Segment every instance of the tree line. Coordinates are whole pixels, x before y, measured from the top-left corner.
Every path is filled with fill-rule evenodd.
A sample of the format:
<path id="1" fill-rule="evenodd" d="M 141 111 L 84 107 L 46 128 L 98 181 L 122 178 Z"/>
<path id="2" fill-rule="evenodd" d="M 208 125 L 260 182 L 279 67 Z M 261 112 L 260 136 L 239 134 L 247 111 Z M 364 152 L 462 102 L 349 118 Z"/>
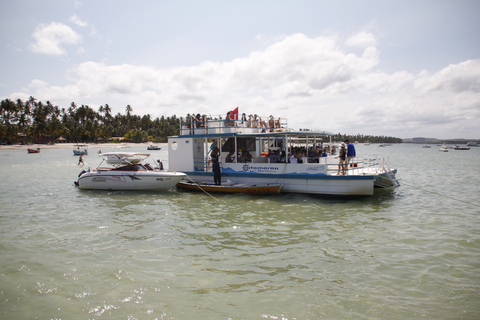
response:
<path id="1" fill-rule="evenodd" d="M 141 116 L 132 113 L 133 109 L 130 105 L 125 106 L 125 114 L 112 115 L 110 106 L 106 104 L 99 107 L 97 111 L 86 105 L 77 106 L 73 101 L 68 108 L 61 108 L 46 101 L 45 103 L 37 101 L 33 96 L 26 101 L 5 99 L 0 102 L 0 140 L 1 144 L 32 143 L 55 143 L 61 137 L 65 142 L 88 143 L 110 140 L 117 138 L 122 138 L 127 141 L 136 142 L 166 142 L 169 135 L 178 135 L 181 119 L 175 116 L 158 118 L 153 119 L 149 114 Z"/>
<path id="2" fill-rule="evenodd" d="M 81 143 L 90 143 L 114 140 L 121 137 L 123 141 L 140 142 L 167 142 L 167 137 L 179 134 L 180 124 L 190 118 L 189 114 L 184 118 L 178 118 L 174 115 L 170 117 L 152 118 L 149 114 L 141 116 L 133 114 L 133 108 L 128 104 L 125 109 L 125 114 L 112 115 L 110 106 L 106 104 L 99 107 L 97 111 L 87 105 L 77 106 L 73 101 L 68 108 L 61 108 L 47 101 L 44 103 L 31 96 L 27 101 L 5 99 L 0 102 L 0 143 L 7 144 L 56 143 L 60 137 L 66 142 Z M 331 137 L 333 141 L 343 141 L 347 138 L 351 141 L 378 143 L 401 143 L 402 139 L 393 137 L 361 135 L 345 135 L 339 133 Z"/>
<path id="3" fill-rule="evenodd" d="M 402 143 L 403 139 L 395 137 L 387 136 L 377 136 L 360 134 L 354 135 L 349 135 L 338 133 L 331 136 L 331 140 L 339 142 L 341 141 L 350 140 L 351 142 L 366 143 Z M 310 131 L 312 130 L 306 129 L 300 129 L 300 131 Z"/>

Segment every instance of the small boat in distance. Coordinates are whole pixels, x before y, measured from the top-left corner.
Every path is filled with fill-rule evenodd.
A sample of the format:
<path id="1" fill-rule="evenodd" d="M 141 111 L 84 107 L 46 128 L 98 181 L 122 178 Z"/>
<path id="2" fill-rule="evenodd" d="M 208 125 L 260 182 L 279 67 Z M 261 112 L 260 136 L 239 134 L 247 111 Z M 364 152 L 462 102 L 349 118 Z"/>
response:
<path id="1" fill-rule="evenodd" d="M 88 155 L 88 149 L 87 151 L 88 146 L 86 145 L 78 145 L 78 144 L 74 147 L 73 152 L 74 156 L 87 155 Z"/>
<path id="2" fill-rule="evenodd" d="M 147 150 L 161 150 L 161 147 L 159 147 L 156 145 L 149 145 L 147 148 Z"/>
<path id="3" fill-rule="evenodd" d="M 470 147 L 461 147 L 457 145 L 456 145 L 454 149 L 455 150 L 470 150 Z"/>
<path id="4" fill-rule="evenodd" d="M 281 189 L 282 185 L 280 184 L 252 184 L 244 183 L 226 182 L 221 185 L 216 185 L 212 183 L 202 182 L 196 183 L 191 181 L 183 180 L 176 184 L 178 189 L 201 191 L 205 191 L 211 193 L 238 193 L 261 194 L 272 194 L 279 193 Z"/>
<path id="5" fill-rule="evenodd" d="M 474 142 L 468 142 L 467 145 L 467 147 L 480 147 L 480 145 L 478 143 Z"/>
<path id="6" fill-rule="evenodd" d="M 143 162 L 151 155 L 147 154 L 139 154 L 131 153 L 130 160 L 136 157 L 135 162 L 128 162 L 125 153 L 119 154 L 118 161 L 113 160 L 113 153 L 99 154 L 103 159 L 98 167 L 80 173 L 78 179 L 74 184 L 80 189 L 95 190 L 166 190 L 174 187 L 180 181 L 186 177 L 186 173 L 163 171 L 163 165 L 157 160 L 158 166 L 154 167 L 149 164 Z M 109 167 L 100 167 L 105 161 L 112 166 Z"/>
<path id="7" fill-rule="evenodd" d="M 422 146 L 422 148 L 431 148 L 431 146 L 429 145 L 426 145 Z"/>
<path id="8" fill-rule="evenodd" d="M 40 153 L 40 148 L 34 148 L 36 149 L 30 148 L 27 149 L 27 150 L 29 154 L 32 153 Z"/>
<path id="9" fill-rule="evenodd" d="M 444 152 L 448 152 L 449 151 L 446 145 L 442 145 L 439 149 L 439 151 Z"/>

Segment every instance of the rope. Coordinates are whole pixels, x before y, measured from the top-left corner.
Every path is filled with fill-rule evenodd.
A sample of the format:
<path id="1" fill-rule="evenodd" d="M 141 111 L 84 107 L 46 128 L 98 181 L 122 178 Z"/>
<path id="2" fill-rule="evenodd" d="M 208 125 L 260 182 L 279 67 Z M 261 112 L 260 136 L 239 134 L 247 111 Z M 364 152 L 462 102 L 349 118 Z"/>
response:
<path id="1" fill-rule="evenodd" d="M 192 178 L 187 175 L 186 175 L 188 179 L 200 189 L 206 194 L 218 202 L 220 201 L 214 197 L 196 183 Z"/>
<path id="2" fill-rule="evenodd" d="M 407 185 L 407 186 L 415 188 L 421 190 L 421 191 L 433 194 L 456 201 L 472 205 L 473 206 L 478 206 L 478 203 L 475 203 L 464 200 L 456 199 L 458 198 L 451 197 L 447 195 L 432 191 L 423 189 L 419 187 L 406 183 L 402 181 L 402 185 Z"/>

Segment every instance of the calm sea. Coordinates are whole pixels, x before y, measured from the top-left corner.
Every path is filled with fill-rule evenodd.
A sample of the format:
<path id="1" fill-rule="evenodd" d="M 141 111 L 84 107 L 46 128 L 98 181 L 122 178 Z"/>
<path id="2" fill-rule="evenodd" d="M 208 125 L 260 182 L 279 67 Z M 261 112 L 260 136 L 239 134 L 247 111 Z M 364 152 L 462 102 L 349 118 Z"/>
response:
<path id="1" fill-rule="evenodd" d="M 400 145 L 385 147 L 357 145 L 357 155 L 380 153 L 389 157 L 392 167 L 396 167 L 403 186 L 393 191 L 380 190 L 372 197 L 357 199 L 332 199 L 318 196 L 283 194 L 265 197 L 246 195 L 216 195 L 212 198 L 204 194 L 172 190 L 164 192 L 117 192 L 79 190 L 72 185 L 81 170 L 71 148 L 42 150 L 40 154 L 27 154 L 26 150 L 0 150 L 0 319 L 332 319 L 480 319 L 480 148 L 462 151 L 439 152 L 436 146 L 426 150 L 418 145 Z M 98 165 L 97 149 L 91 147 L 86 167 Z M 167 151 L 152 151 L 157 159 L 167 160 Z M 143 146 L 129 150 L 147 152 Z"/>

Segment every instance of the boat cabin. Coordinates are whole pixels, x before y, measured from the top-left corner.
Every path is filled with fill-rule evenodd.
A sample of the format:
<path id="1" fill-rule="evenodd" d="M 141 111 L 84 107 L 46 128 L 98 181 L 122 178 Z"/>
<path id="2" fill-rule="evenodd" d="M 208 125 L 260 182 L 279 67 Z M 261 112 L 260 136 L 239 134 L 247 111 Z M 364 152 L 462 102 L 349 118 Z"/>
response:
<path id="1" fill-rule="evenodd" d="M 200 124 L 190 121 L 181 123 L 180 136 L 169 137 L 169 170 L 188 172 L 204 172 L 211 171 L 211 154 L 218 152 L 224 172 L 228 172 L 228 168 L 235 170 L 243 169 L 247 163 L 252 167 L 256 164 L 284 163 L 301 164 L 321 163 L 320 158 L 326 157 L 324 140 L 332 134 L 328 132 L 294 132 L 287 129 L 287 119 L 278 118 L 271 128 L 257 121 L 232 119 L 222 120 L 206 120 Z M 327 173 L 325 166 L 316 165 L 315 173 Z"/>

